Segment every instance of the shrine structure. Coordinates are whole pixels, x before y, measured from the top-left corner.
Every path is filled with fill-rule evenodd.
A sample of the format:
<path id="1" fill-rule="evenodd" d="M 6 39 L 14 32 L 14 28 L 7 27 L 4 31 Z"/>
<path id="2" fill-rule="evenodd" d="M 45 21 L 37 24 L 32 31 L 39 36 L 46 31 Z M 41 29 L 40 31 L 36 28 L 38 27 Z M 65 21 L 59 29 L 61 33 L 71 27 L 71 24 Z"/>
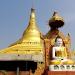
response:
<path id="1" fill-rule="evenodd" d="M 31 8 L 31 11 L 29 23 L 27 27 L 23 33 L 22 37 L 19 40 L 12 44 L 8 47 L 4 49 L 0 50 L 0 75 L 67 75 L 65 74 L 71 75 L 75 75 L 75 64 L 74 60 L 71 59 L 71 51 L 70 49 L 71 45 L 71 40 L 69 32 L 66 37 L 59 29 L 60 28 L 64 26 L 64 22 L 63 18 L 59 16 L 57 12 L 54 12 L 53 16 L 52 17 L 51 19 L 50 17 L 49 23 L 50 29 L 46 35 L 43 35 L 39 30 L 37 26 L 35 13 L 35 9 Z"/>

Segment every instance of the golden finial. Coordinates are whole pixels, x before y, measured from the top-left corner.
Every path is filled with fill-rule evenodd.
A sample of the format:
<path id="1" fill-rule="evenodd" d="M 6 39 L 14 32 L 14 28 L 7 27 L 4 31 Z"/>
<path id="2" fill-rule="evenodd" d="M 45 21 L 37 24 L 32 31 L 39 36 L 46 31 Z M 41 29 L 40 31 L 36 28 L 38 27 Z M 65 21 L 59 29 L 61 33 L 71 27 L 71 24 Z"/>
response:
<path id="1" fill-rule="evenodd" d="M 31 18 L 35 18 L 35 9 L 31 8 L 31 12 L 30 17 Z M 34 19 L 34 20 L 35 20 L 36 19 Z"/>

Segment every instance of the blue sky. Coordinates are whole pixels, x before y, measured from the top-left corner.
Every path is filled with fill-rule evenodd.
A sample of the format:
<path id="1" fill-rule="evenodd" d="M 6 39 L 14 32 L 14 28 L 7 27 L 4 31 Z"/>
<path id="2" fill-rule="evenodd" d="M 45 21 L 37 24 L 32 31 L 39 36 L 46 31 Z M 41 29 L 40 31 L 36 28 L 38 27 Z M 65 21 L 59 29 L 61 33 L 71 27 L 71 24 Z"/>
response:
<path id="1" fill-rule="evenodd" d="M 29 21 L 30 14 L 30 10 L 32 6 L 33 3 L 35 5 L 33 5 L 36 10 L 36 16 L 37 24 L 39 28 L 40 31 L 44 34 L 46 34 L 47 33 L 49 29 L 48 22 L 49 19 L 52 15 L 54 11 L 56 11 L 64 18 L 65 22 L 65 23 L 64 27 L 60 29 L 65 35 L 68 33 L 70 33 L 71 37 L 72 47 L 72 49 L 75 49 L 75 38 L 74 40 L 75 36 L 75 0 L 0 0 L 0 49 L 5 48 L 10 44 L 16 41 L 17 40 L 22 36 L 23 32 L 27 26 Z"/>

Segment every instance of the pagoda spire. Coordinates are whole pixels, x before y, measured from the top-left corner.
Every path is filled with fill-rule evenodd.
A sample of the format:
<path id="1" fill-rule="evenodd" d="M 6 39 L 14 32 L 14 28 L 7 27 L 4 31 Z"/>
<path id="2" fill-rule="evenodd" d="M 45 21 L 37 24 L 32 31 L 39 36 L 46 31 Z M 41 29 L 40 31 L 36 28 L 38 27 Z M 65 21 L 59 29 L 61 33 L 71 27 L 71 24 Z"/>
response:
<path id="1" fill-rule="evenodd" d="M 36 22 L 35 9 L 31 8 L 31 12 L 30 17 L 29 24 L 25 31 L 24 31 L 23 35 L 22 39 L 23 37 L 23 42 L 27 41 L 28 40 L 29 41 L 30 39 L 30 42 L 34 42 L 36 39 L 36 41 L 40 41 L 40 35 L 41 37 L 40 32 L 38 29 Z"/>
<path id="2" fill-rule="evenodd" d="M 9 46 L 12 46 L 16 44 L 28 42 L 32 43 L 30 42 L 36 42 L 40 43 L 40 42 L 42 35 L 37 26 L 36 20 L 35 9 L 31 8 L 30 19 L 29 18 L 29 23 L 27 27 L 23 33 L 22 37 L 17 41 Z"/>

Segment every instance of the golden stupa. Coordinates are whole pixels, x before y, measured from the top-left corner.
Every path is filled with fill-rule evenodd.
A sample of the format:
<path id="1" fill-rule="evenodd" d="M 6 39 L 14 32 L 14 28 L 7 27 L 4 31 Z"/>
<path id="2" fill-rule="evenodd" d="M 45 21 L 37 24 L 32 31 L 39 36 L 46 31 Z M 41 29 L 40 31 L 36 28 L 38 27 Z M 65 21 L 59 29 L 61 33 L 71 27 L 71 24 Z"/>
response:
<path id="1" fill-rule="evenodd" d="M 31 9 L 30 20 L 29 19 L 29 24 L 25 31 L 23 33 L 22 37 L 16 42 L 10 45 L 9 47 L 2 50 L 0 50 L 0 60 L 30 60 L 33 61 L 31 60 L 35 61 L 39 61 L 43 62 L 43 52 L 44 48 L 43 46 L 43 42 L 42 38 L 41 40 L 42 36 L 39 30 L 38 29 L 36 22 L 35 11 L 34 9 Z"/>

